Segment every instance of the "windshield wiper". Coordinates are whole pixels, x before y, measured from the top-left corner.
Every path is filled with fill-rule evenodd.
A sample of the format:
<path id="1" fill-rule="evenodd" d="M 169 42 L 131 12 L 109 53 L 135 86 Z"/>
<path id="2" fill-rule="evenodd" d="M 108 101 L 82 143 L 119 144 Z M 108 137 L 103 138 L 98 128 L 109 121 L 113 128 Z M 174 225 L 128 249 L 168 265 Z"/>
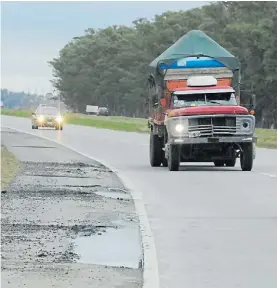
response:
<path id="1" fill-rule="evenodd" d="M 223 105 L 222 103 L 215 101 L 211 100 L 207 100 L 207 102 L 216 104 Z"/>

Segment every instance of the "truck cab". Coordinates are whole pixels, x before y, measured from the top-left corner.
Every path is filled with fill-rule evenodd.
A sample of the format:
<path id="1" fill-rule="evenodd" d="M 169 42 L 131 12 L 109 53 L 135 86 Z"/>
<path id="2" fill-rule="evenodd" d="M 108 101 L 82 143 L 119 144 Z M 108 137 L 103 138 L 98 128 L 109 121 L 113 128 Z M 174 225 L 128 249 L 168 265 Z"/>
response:
<path id="1" fill-rule="evenodd" d="M 213 162 L 215 166 L 220 167 L 226 166 L 231 167 L 235 166 L 237 157 L 241 156 L 241 168 L 248 171 L 252 169 L 253 161 L 254 157 L 253 152 L 253 147 L 255 123 L 255 117 L 249 114 L 247 109 L 238 105 L 233 88 L 229 86 L 223 87 L 217 87 L 215 78 L 207 76 L 208 77 L 193 77 L 188 79 L 188 87 L 185 89 L 179 89 L 171 93 L 171 100 L 167 109 L 165 121 L 165 132 L 166 142 L 164 147 L 166 160 L 170 170 L 178 170 L 181 162 Z"/>

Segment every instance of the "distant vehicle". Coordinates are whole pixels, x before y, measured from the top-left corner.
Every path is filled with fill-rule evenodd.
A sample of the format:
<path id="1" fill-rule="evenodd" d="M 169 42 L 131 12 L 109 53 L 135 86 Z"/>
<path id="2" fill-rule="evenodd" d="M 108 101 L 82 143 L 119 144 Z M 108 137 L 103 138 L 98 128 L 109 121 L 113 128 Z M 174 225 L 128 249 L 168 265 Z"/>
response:
<path id="1" fill-rule="evenodd" d="M 86 105 L 86 113 L 92 115 L 97 115 L 98 113 L 98 111 L 99 107 L 97 106 L 90 105 Z"/>
<path id="2" fill-rule="evenodd" d="M 43 104 L 36 109 L 35 113 L 32 113 L 32 129 L 38 129 L 38 127 L 52 127 L 57 129 L 55 130 L 63 130 L 63 122 L 64 124 L 63 118 L 59 111 L 56 107 L 48 106 L 47 106 Z"/>
<path id="3" fill-rule="evenodd" d="M 109 116 L 109 112 L 108 108 L 104 107 L 99 107 L 97 115 L 100 116 Z"/>

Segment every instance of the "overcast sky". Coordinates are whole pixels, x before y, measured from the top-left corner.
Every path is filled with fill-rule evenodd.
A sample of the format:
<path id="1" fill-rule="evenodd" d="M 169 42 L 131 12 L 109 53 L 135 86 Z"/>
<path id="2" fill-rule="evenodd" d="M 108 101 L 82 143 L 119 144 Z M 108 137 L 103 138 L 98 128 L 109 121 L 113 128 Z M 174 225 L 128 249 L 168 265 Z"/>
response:
<path id="1" fill-rule="evenodd" d="M 207 3 L 203 1 L 185 2 L 170 1 L 166 2 L 130 2 L 102 2 L 1 2 L 1 56 L 2 60 L 1 67 L 1 88 L 6 88 L 15 91 L 26 91 L 44 93 L 51 91 L 51 86 L 49 81 L 52 77 L 52 72 L 47 62 L 57 56 L 60 49 L 70 40 L 74 37 L 82 35 L 87 28 L 102 28 L 112 25 L 131 25 L 133 20 L 143 17 L 150 19 L 156 15 L 169 10 L 175 11 L 188 9 L 201 6 Z"/>

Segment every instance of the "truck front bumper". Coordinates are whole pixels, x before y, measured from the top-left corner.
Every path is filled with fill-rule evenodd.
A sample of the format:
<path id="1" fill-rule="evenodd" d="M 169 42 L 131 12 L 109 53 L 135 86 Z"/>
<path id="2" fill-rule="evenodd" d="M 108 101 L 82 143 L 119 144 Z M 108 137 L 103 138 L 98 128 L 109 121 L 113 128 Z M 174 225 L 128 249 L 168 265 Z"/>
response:
<path id="1" fill-rule="evenodd" d="M 178 144 L 182 145 L 189 144 L 207 144 L 226 143 L 253 143 L 257 143 L 257 137 L 251 136 L 235 136 L 231 137 L 191 137 L 193 138 L 186 137 L 170 138 L 169 140 L 169 144 Z"/>

